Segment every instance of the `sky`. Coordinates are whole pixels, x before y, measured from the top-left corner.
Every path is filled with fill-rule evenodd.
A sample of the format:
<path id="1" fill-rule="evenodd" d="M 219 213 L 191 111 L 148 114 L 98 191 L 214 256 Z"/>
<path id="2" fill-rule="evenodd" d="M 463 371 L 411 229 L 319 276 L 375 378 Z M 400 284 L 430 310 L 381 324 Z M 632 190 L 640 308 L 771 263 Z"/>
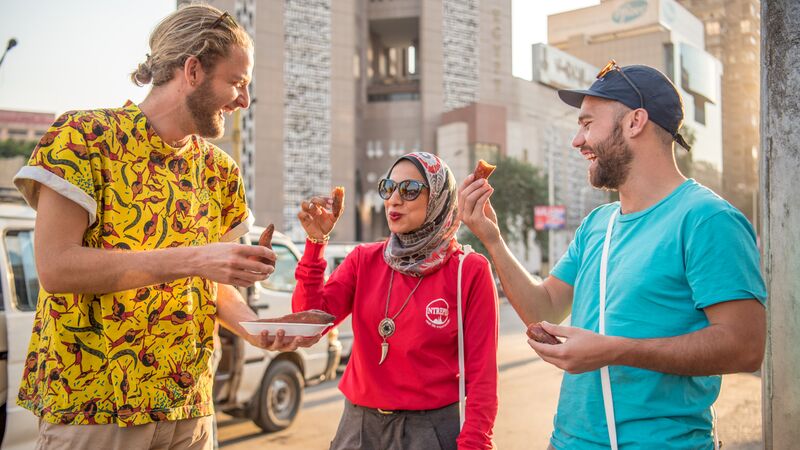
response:
<path id="1" fill-rule="evenodd" d="M 61 113 L 68 110 L 121 106 L 128 99 L 139 102 L 146 96 L 150 86 L 136 87 L 128 76 L 148 52 L 148 36 L 159 20 L 175 9 L 176 0 L 0 0 L 0 51 L 5 50 L 10 38 L 15 38 L 19 43 L 8 52 L 0 68 L 0 109 Z M 531 44 L 547 41 L 547 14 L 598 4 L 600 0 L 512 0 L 512 59 L 514 76 L 531 79 Z"/>

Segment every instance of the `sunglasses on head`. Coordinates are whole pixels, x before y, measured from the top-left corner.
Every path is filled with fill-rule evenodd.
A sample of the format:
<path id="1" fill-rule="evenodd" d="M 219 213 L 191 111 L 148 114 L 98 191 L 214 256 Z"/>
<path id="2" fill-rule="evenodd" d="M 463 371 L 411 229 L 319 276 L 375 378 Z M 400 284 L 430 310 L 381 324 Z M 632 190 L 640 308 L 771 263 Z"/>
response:
<path id="1" fill-rule="evenodd" d="M 227 21 L 231 26 L 235 26 L 235 22 L 232 16 L 226 11 L 225 11 L 214 21 L 210 27 L 210 29 L 213 29 L 220 25 L 223 21 Z"/>
<path id="2" fill-rule="evenodd" d="M 427 185 L 419 181 L 413 180 L 407 180 L 396 182 L 387 178 L 383 178 L 378 185 L 378 192 L 380 197 L 385 200 L 389 200 L 396 189 L 399 190 L 400 198 L 406 201 L 412 201 L 419 197 L 423 189 L 429 188 Z"/>
<path id="3" fill-rule="evenodd" d="M 601 79 L 609 73 L 613 71 L 617 71 L 633 89 L 637 94 L 640 100 L 640 108 L 644 108 L 643 96 L 642 96 L 641 92 L 625 73 L 623 72 L 621 67 L 618 65 L 614 59 L 611 59 L 599 72 L 596 77 L 597 79 Z"/>

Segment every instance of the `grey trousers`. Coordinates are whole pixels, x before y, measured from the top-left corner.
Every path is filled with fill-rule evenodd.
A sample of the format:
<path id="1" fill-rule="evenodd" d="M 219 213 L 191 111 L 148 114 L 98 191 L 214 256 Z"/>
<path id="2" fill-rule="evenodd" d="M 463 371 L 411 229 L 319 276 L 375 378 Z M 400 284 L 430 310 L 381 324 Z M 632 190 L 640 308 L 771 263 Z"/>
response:
<path id="1" fill-rule="evenodd" d="M 385 415 L 375 410 L 354 405 L 349 400 L 345 400 L 344 411 L 335 437 L 330 446 L 332 450 L 457 450 L 456 440 L 459 434 L 459 416 L 457 403 L 436 410 L 401 412 Z"/>

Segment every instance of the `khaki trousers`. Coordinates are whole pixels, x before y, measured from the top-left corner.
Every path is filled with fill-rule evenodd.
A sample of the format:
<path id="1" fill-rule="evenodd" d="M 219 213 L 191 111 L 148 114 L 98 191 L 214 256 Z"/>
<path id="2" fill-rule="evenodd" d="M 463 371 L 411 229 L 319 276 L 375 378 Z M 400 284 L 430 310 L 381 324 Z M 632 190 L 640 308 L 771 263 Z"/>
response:
<path id="1" fill-rule="evenodd" d="M 198 418 L 173 421 L 154 422 L 149 424 L 126 427 L 120 427 L 115 424 L 89 425 L 71 425 L 55 424 L 39 419 L 39 436 L 37 441 L 36 450 L 77 450 L 92 449 L 115 450 L 211 450 L 213 446 L 212 439 L 212 427 L 213 415 Z"/>

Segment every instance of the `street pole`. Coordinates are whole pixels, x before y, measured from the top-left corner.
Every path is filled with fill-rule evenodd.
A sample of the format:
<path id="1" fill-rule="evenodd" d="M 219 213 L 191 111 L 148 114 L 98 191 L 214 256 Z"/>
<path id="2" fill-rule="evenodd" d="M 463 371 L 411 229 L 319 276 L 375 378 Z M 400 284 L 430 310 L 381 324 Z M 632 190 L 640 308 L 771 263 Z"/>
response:
<path id="1" fill-rule="evenodd" d="M 8 42 L 7 47 L 4 51 L 2 57 L 0 57 L 0 67 L 1 67 L 4 60 L 8 51 L 16 46 L 18 42 L 15 38 L 11 38 Z"/>
<path id="2" fill-rule="evenodd" d="M 554 194 L 554 164 L 553 160 L 554 154 L 553 148 L 555 144 L 556 139 L 551 137 L 548 143 L 548 205 L 552 207 L 555 205 Z M 553 252 L 553 232 L 552 228 L 548 228 L 548 275 L 555 263 Z"/>
<path id="3" fill-rule="evenodd" d="M 800 127 L 795 120 L 800 102 L 800 52 L 797 45 L 800 40 L 800 10 L 796 0 L 770 0 L 761 2 L 762 31 L 761 36 L 761 110 L 760 203 L 763 210 L 760 215 L 763 268 L 769 297 L 767 303 L 768 326 L 766 351 L 763 370 L 763 388 L 762 405 L 764 445 L 767 450 L 797 448 L 800 437 L 800 347 L 800 278 L 800 198 L 797 194 L 795 182 L 800 164 L 800 152 L 796 149 L 800 138 Z"/>

